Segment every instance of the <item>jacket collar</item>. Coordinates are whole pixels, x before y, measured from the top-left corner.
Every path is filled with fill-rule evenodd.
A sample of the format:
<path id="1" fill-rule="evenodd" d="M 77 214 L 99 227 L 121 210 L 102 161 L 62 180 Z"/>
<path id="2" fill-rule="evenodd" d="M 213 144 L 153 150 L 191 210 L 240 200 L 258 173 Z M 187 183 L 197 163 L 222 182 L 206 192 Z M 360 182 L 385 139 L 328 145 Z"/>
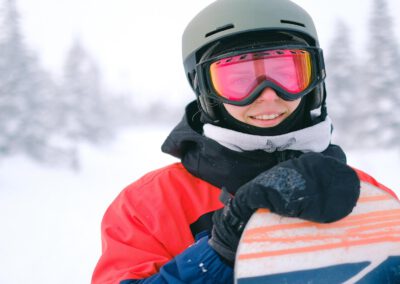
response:
<path id="1" fill-rule="evenodd" d="M 172 131 L 162 146 L 162 151 L 181 159 L 183 165 L 190 173 L 220 188 L 225 187 L 230 193 L 234 194 L 239 187 L 256 176 L 260 173 L 274 166 L 281 160 L 285 160 L 286 156 L 298 156 L 300 153 L 296 151 L 288 151 L 269 153 L 259 150 L 253 151 L 239 152 L 231 150 L 221 145 L 213 140 L 202 135 L 202 129 L 203 125 L 200 121 L 200 114 L 196 102 L 192 102 L 187 106 L 185 115 L 182 120 Z"/>
<path id="2" fill-rule="evenodd" d="M 267 170 L 279 163 L 288 159 L 300 156 L 302 152 L 294 150 L 277 151 L 270 153 L 260 150 L 238 152 L 225 147 L 213 140 L 202 135 L 203 129 L 203 124 L 200 120 L 200 111 L 195 100 L 187 106 L 185 115 L 179 124 L 174 128 L 165 141 L 162 146 L 162 151 L 172 155 L 180 159 L 185 168 L 193 175 L 206 181 L 220 188 L 224 187 L 233 195 L 239 187 L 252 179 L 262 172 Z M 338 156 L 345 155 L 338 146 L 340 152 L 333 154 Z M 332 151 L 329 147 L 327 150 Z"/>

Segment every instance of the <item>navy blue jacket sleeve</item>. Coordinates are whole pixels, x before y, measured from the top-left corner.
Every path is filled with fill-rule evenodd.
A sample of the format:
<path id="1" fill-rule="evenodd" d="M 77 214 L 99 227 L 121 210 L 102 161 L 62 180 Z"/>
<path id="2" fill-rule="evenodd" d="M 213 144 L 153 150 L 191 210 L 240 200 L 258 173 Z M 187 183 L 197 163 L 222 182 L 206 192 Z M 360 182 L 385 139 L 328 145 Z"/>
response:
<path id="1" fill-rule="evenodd" d="M 172 260 L 164 265 L 160 270 L 160 272 L 148 278 L 140 280 L 124 280 L 119 283 L 122 284 L 147 284 L 152 283 L 157 284 L 172 283 L 177 284 L 182 283 L 203 284 L 208 283 L 213 284 L 224 283 L 233 283 L 233 268 L 221 261 L 219 255 L 208 245 L 208 236 L 203 237 L 187 249 Z"/>

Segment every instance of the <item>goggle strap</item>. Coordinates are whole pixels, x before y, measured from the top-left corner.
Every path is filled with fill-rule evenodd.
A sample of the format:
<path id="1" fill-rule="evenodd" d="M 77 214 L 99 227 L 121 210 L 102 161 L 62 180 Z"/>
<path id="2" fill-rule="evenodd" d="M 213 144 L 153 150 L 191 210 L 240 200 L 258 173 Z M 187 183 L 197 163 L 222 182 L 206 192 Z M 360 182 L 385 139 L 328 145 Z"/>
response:
<path id="1" fill-rule="evenodd" d="M 323 97 L 321 105 L 321 119 L 324 120 L 326 119 L 327 115 L 326 96 L 327 98 L 326 87 L 325 83 L 322 83 L 323 87 L 322 86 L 323 90 Z"/>
<path id="2" fill-rule="evenodd" d="M 323 95 L 320 108 L 320 114 L 318 118 L 317 117 L 317 122 L 320 122 L 325 121 L 328 114 L 327 115 L 327 111 L 326 98 L 327 98 L 326 87 L 325 83 L 322 83 L 322 87 Z"/>

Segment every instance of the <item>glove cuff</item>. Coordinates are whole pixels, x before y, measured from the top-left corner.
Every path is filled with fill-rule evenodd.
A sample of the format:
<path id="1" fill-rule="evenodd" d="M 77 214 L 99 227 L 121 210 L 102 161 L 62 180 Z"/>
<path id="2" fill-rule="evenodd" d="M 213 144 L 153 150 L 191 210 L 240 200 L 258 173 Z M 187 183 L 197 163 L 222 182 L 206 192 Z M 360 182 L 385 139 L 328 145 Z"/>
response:
<path id="1" fill-rule="evenodd" d="M 212 236 L 208 241 L 209 245 L 214 249 L 224 262 L 225 262 L 232 267 L 233 267 L 235 259 L 236 253 L 235 251 L 234 251 L 228 246 L 224 243 L 220 241 L 220 237 L 216 237 L 217 233 L 215 229 L 213 229 L 212 232 Z"/>

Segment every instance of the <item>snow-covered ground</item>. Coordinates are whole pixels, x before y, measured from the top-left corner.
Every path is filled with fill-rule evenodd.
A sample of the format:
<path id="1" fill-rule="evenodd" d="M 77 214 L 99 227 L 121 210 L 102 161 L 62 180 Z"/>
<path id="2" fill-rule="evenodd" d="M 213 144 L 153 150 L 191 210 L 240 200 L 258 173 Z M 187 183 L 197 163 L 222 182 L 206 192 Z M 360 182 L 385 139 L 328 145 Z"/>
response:
<path id="1" fill-rule="evenodd" d="M 160 152 L 160 146 L 170 129 L 164 128 L 155 129 L 137 128 L 127 131 L 111 144 L 100 148 L 82 147 L 82 168 L 80 172 L 72 172 L 68 170 L 40 166 L 23 157 L 14 157 L 0 162 L 0 283 L 16 284 L 21 283 L 44 284 L 48 283 L 71 284 L 90 283 L 91 274 L 100 254 L 100 222 L 103 214 L 109 204 L 124 187 L 148 171 L 177 160 Z M 400 194 L 400 151 L 370 153 L 352 152 L 348 156 L 350 164 L 362 169 L 376 177 L 380 182 L 390 187 Z"/>

